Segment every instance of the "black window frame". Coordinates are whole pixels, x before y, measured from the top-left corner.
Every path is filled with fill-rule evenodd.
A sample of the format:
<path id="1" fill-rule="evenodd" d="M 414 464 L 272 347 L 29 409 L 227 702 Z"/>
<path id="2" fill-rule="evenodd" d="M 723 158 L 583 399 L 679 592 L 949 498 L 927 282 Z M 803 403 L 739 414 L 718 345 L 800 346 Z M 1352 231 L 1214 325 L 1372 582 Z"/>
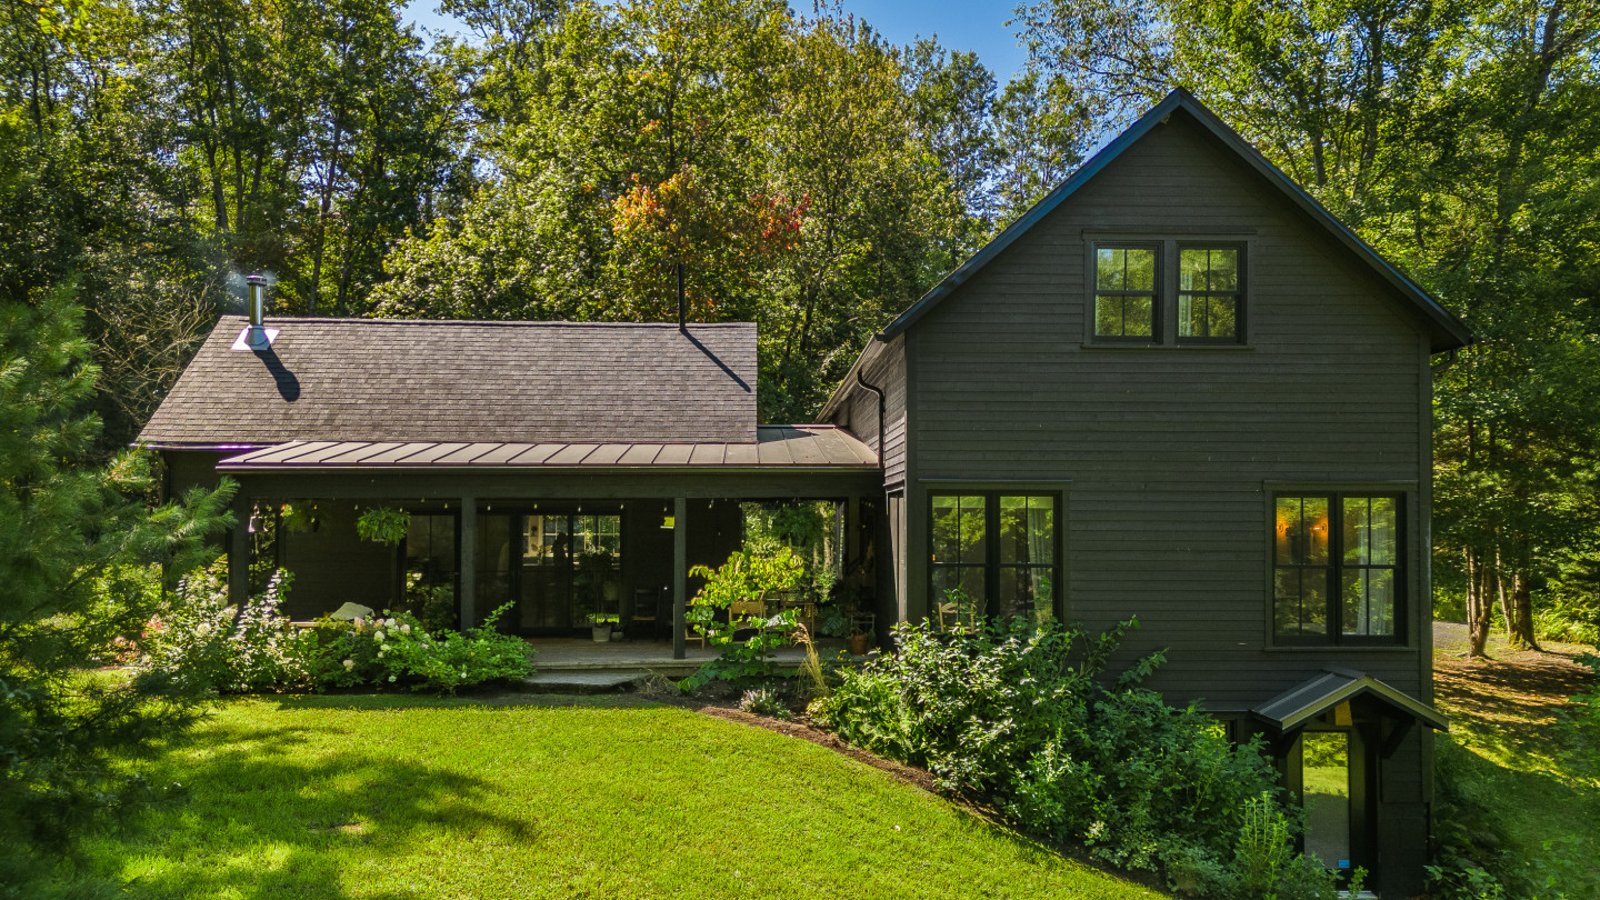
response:
<path id="1" fill-rule="evenodd" d="M 982 566 L 984 573 L 983 614 L 993 617 L 999 614 L 1000 576 L 1002 568 L 1032 569 L 1049 568 L 1051 575 L 1051 616 L 1058 621 L 1065 621 L 1064 543 L 1065 535 L 1065 496 L 1063 491 L 1022 486 L 1001 488 L 964 488 L 957 486 L 942 486 L 926 493 L 927 541 L 924 551 L 927 562 L 926 590 L 930 603 L 930 616 L 938 609 L 939 599 L 936 592 L 936 573 L 942 569 Z M 1048 498 L 1052 505 L 1051 564 L 1008 564 L 1000 562 L 1000 501 L 1001 497 Z M 934 500 L 941 497 L 982 497 L 984 501 L 984 559 L 982 563 L 939 563 L 934 558 Z"/>
<path id="2" fill-rule="evenodd" d="M 1164 289 L 1165 249 L 1161 241 L 1128 241 L 1106 240 L 1092 242 L 1089 257 L 1090 268 L 1087 279 L 1090 286 L 1089 329 L 1091 340 L 1097 343 L 1138 346 L 1159 345 L 1164 342 Z M 1099 286 L 1098 267 L 1100 250 L 1148 250 L 1153 254 L 1152 267 L 1152 288 L 1148 291 L 1123 289 L 1102 291 Z M 1149 297 L 1151 302 L 1151 333 L 1148 337 L 1136 335 L 1102 335 L 1098 328 L 1099 301 L 1102 296 L 1117 297 L 1123 301 L 1123 331 L 1126 331 L 1126 301 L 1130 298 Z"/>
<path id="3" fill-rule="evenodd" d="M 1281 488 L 1269 492 L 1267 537 L 1268 571 L 1268 631 L 1273 647 L 1406 647 L 1409 639 L 1407 626 L 1410 600 L 1407 588 L 1409 575 L 1407 493 L 1399 490 Z M 1393 635 L 1344 634 L 1343 578 L 1347 565 L 1344 560 L 1344 501 L 1348 499 L 1389 497 L 1395 504 L 1395 533 L 1394 562 L 1392 566 L 1355 564 L 1356 569 L 1392 569 L 1394 598 L 1392 615 Z M 1327 634 L 1319 635 L 1279 633 L 1277 617 L 1278 608 L 1277 575 L 1280 568 L 1309 568 L 1299 564 L 1280 564 L 1277 559 L 1276 510 L 1280 499 L 1326 499 L 1329 511 L 1327 548 L 1328 558 L 1325 594 Z"/>
<path id="4" fill-rule="evenodd" d="M 1174 330 L 1174 341 L 1180 345 L 1229 345 L 1246 343 L 1246 310 L 1248 294 L 1247 271 L 1248 271 L 1246 242 L 1230 241 L 1178 240 L 1174 255 L 1176 272 L 1173 288 L 1173 306 L 1177 317 Z M 1201 290 L 1183 290 L 1182 285 L 1183 252 L 1187 250 L 1231 250 L 1236 253 L 1235 266 L 1236 287 L 1232 291 Z M 1208 336 L 1183 335 L 1183 300 L 1186 296 L 1210 299 L 1230 296 L 1234 297 L 1234 334 L 1220 337 Z"/>

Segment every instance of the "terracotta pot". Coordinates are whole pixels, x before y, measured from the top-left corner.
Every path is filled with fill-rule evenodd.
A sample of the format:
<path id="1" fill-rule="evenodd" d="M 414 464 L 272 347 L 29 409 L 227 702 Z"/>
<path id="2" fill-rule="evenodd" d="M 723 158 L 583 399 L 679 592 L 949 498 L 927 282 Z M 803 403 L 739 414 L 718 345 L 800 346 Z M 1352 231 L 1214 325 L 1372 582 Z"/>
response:
<path id="1" fill-rule="evenodd" d="M 870 636 L 864 633 L 851 635 L 849 638 L 849 648 L 852 655 L 859 656 L 863 656 L 868 652 Z"/>

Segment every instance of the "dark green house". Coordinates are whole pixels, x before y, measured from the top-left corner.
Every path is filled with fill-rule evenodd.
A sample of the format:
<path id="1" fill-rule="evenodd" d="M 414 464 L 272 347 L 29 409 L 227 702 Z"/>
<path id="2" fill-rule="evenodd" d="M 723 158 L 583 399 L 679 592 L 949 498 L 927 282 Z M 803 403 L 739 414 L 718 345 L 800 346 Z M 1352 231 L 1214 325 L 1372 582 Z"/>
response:
<path id="1" fill-rule="evenodd" d="M 403 505 L 415 514 L 405 553 L 455 589 L 463 623 L 507 599 L 518 601 L 516 624 L 532 633 L 571 628 L 582 609 L 571 586 L 584 551 L 610 554 L 616 597 L 669 597 L 680 651 L 688 564 L 719 561 L 738 541 L 740 500 L 814 498 L 841 502 L 847 558 L 870 571 L 880 632 L 892 621 L 947 616 L 955 605 L 978 602 L 994 615 L 1052 615 L 1100 628 L 1137 614 L 1143 624 L 1129 653 L 1167 647 L 1169 660 L 1154 684 L 1176 702 L 1199 700 L 1239 736 L 1266 735 L 1289 785 L 1309 798 L 1308 849 L 1334 868 L 1366 867 L 1384 897 L 1419 893 L 1430 826 L 1432 731 L 1446 725 L 1431 705 L 1431 373 L 1438 357 L 1472 340 L 1465 327 L 1188 95 L 1174 92 L 1007 230 L 875 335 L 813 425 L 757 425 L 754 326 L 411 322 L 281 319 L 253 329 L 243 318 L 224 318 L 140 438 L 165 453 L 173 486 L 231 475 L 241 483 L 241 525 L 231 544 L 241 580 L 250 545 L 249 515 L 255 501 L 316 498 L 317 529 L 285 535 L 281 560 L 297 574 L 297 614 L 310 615 L 350 599 L 379 605 L 392 590 L 393 555 L 356 539 L 351 521 L 359 504 Z"/>

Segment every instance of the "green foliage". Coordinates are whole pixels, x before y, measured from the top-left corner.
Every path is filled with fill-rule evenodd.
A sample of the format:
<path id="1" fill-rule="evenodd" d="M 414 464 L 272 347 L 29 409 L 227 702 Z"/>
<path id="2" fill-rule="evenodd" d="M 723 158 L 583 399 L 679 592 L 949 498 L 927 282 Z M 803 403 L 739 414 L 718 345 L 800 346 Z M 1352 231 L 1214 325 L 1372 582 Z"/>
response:
<path id="1" fill-rule="evenodd" d="M 1272 853 L 1288 859 L 1292 834 L 1277 803 L 1265 814 L 1259 798 L 1277 796 L 1275 772 L 1256 744 L 1233 746 L 1215 720 L 1196 707 L 1174 708 L 1140 684 L 1162 662 L 1159 653 L 1110 678 L 1106 666 L 1132 621 L 1095 637 L 1052 622 L 1036 624 L 1020 619 L 1009 623 L 989 622 L 975 629 L 944 633 L 928 624 L 900 624 L 894 629 L 898 650 L 845 673 L 840 687 L 811 707 L 816 718 L 851 743 L 930 770 L 941 789 L 983 798 L 1025 829 L 1055 840 L 1085 843 L 1095 857 L 1134 869 L 1160 869 L 1201 896 L 1231 896 L 1237 880 L 1247 876 L 1308 892 L 1302 896 L 1332 896 L 1331 880 L 1313 866 L 1271 866 Z M 1277 851 L 1262 845 L 1267 839 L 1283 843 Z"/>
<path id="2" fill-rule="evenodd" d="M 1586 654 L 1578 657 L 1577 661 L 1591 670 L 1594 681 L 1589 690 L 1574 696 L 1573 701 L 1578 710 L 1578 715 L 1587 717 L 1591 725 L 1600 729 L 1600 656 Z"/>
<path id="3" fill-rule="evenodd" d="M 792 716 L 789 707 L 775 691 L 767 688 L 758 688 L 745 691 L 738 704 L 740 710 L 754 714 L 779 719 L 788 719 Z"/>
<path id="4" fill-rule="evenodd" d="M 1440 739 L 1435 750 L 1435 808 L 1433 861 L 1427 868 L 1430 894 L 1445 900 L 1497 900 L 1510 896 L 1506 885 L 1518 883 L 1521 862 L 1513 857 L 1504 824 L 1491 806 L 1482 800 L 1471 775 L 1472 753 L 1451 739 Z"/>
<path id="5" fill-rule="evenodd" d="M 533 671 L 533 650 L 522 638 L 497 632 L 494 624 L 509 613 L 513 605 L 508 603 L 490 613 L 484 624 L 463 633 L 450 630 L 429 632 L 415 616 L 402 612 L 366 620 L 338 621 L 326 618 L 317 621 L 307 663 L 318 688 L 367 686 L 383 688 L 398 687 L 448 694 L 462 688 L 525 677 Z"/>
<path id="6" fill-rule="evenodd" d="M 176 501 L 153 506 L 145 502 L 157 486 L 146 454 L 125 451 L 103 466 L 93 460 L 100 421 L 85 410 L 95 391 L 97 370 L 87 362 L 89 347 L 81 332 L 83 315 L 64 290 L 30 299 L 6 294 L 0 304 L 0 577 L 5 599 L 0 605 L 0 870 L 11 876 L 25 869 L 34 847 L 62 848 L 75 828 L 97 813 L 120 805 L 139 784 L 121 758 L 182 729 L 194 718 L 193 695 L 185 685 L 166 680 L 104 676 L 87 670 L 125 653 L 159 605 L 168 586 L 162 574 L 191 568 L 203 558 L 205 537 L 227 526 L 231 482 L 213 492 L 195 490 Z"/>
<path id="7" fill-rule="evenodd" d="M 356 520 L 356 530 L 362 540 L 389 545 L 397 545 L 404 541 L 409 531 L 411 518 L 410 514 L 403 510 L 387 507 L 373 507 L 363 511 Z"/>
<path id="8" fill-rule="evenodd" d="M 207 567 L 188 574 L 145 627 L 140 665 L 146 676 L 188 684 L 200 692 L 241 693 L 302 690 L 310 684 L 304 660 L 308 641 L 278 610 L 293 579 L 284 569 L 273 572 L 264 591 L 250 597 L 241 611 L 230 605 L 228 593 L 228 559 L 223 556 Z"/>
<path id="9" fill-rule="evenodd" d="M 794 642 L 799 613 L 793 607 L 772 613 L 733 610 L 736 602 L 763 609 L 770 594 L 796 589 L 806 571 L 802 559 L 784 545 L 768 552 L 736 550 L 721 567 L 695 566 L 689 574 L 705 579 L 705 584 L 690 602 L 686 615 L 687 622 L 713 646 L 720 650 L 719 657 L 680 682 L 682 690 L 694 690 L 714 680 L 736 680 L 770 675 L 773 671 L 772 652 Z M 739 640 L 740 632 L 749 632 L 749 636 Z"/>
<path id="10" fill-rule="evenodd" d="M 826 5 L 806 17 L 773 0 L 630 0 L 618 4 L 579 0 L 550 15 L 530 15 L 512 27 L 495 15 L 494 37 L 461 53 L 482 77 L 473 93 L 481 152 L 490 173 L 451 216 L 395 246 L 385 264 L 393 279 L 373 290 L 372 306 L 386 316 L 671 321 L 676 315 L 676 268 L 683 263 L 691 320 L 759 322 L 762 416 L 769 421 L 797 420 L 812 413 L 850 365 L 851 356 L 877 326 L 973 249 L 988 226 L 967 212 L 964 194 L 981 195 L 987 156 L 971 147 L 990 127 L 960 119 L 993 78 L 971 58 L 917 65 L 920 99 L 912 100 L 908 62 L 864 22 Z"/>

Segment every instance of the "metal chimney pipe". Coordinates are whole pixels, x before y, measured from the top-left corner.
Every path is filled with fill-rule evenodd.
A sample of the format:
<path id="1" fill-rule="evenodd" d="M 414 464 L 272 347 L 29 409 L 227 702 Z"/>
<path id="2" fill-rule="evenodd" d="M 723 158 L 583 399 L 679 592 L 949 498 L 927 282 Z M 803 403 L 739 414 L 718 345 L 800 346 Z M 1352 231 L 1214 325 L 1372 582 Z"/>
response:
<path id="1" fill-rule="evenodd" d="M 259 328 L 264 324 L 265 292 L 266 279 L 261 274 L 250 274 L 246 279 L 249 289 L 248 312 L 250 325 L 255 328 Z"/>

